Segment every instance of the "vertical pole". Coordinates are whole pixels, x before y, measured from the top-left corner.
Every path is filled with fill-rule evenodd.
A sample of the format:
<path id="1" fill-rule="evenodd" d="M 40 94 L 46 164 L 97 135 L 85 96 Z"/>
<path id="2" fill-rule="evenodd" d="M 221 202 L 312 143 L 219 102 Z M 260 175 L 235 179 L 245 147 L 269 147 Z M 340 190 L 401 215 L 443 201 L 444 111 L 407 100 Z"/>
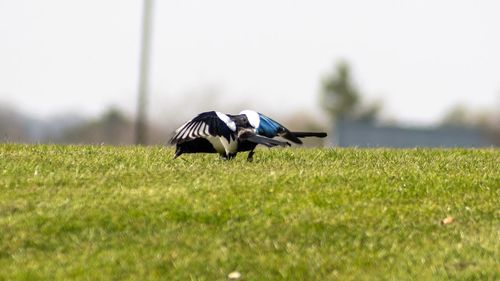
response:
<path id="1" fill-rule="evenodd" d="M 153 4 L 153 0 L 144 0 L 142 30 L 141 52 L 140 63 L 140 70 L 137 111 L 135 131 L 135 143 L 139 145 L 143 145 L 147 143 L 147 98 L 149 87 L 148 88 L 149 76 L 150 44 L 151 38 L 151 21 Z"/>

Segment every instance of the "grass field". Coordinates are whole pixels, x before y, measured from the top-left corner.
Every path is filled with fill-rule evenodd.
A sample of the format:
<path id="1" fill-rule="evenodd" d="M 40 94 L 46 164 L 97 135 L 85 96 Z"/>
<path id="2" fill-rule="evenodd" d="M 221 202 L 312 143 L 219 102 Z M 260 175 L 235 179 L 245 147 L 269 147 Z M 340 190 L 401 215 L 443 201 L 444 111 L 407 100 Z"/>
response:
<path id="1" fill-rule="evenodd" d="M 500 150 L 428 149 L 401 150 L 379 149 L 263 149 L 256 152 L 254 163 L 246 163 L 246 153 L 233 161 L 220 161 L 216 155 L 184 155 L 173 162 L 173 149 L 161 147 L 133 147 L 17 145 L 5 144 L 0 146 L 0 280 L 227 280 L 229 272 L 239 271 L 243 280 L 500 280 Z M 440 223 L 447 216 L 453 217 L 451 224 Z"/>

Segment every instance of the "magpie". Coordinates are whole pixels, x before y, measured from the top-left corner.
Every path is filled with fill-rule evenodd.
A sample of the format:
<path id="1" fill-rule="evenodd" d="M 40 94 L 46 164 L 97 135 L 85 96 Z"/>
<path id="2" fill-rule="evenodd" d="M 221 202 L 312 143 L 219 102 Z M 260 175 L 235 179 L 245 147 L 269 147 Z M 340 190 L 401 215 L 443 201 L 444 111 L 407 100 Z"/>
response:
<path id="1" fill-rule="evenodd" d="M 262 144 L 268 147 L 291 145 L 287 142 L 279 141 L 256 133 L 255 128 L 250 123 L 247 116 L 242 114 L 236 115 L 230 115 L 215 111 L 211 111 L 201 113 L 177 129 L 169 142 L 176 145 L 176 149 L 174 159 L 185 153 L 218 153 L 224 159 L 230 159 L 234 158 L 239 150 L 240 143 L 246 143 L 254 145 Z"/>
<path id="2" fill-rule="evenodd" d="M 327 136 L 327 133 L 323 132 L 292 132 L 288 129 L 276 121 L 265 115 L 252 110 L 243 110 L 238 114 L 246 116 L 251 126 L 253 127 L 256 134 L 270 138 L 273 138 L 278 136 L 300 145 L 303 142 L 298 138 L 311 137 L 316 137 L 323 138 Z M 247 161 L 253 161 L 254 150 L 258 144 L 244 140 L 239 143 L 238 150 L 240 152 L 245 151 L 249 151 Z"/>
<path id="3" fill-rule="evenodd" d="M 205 112 L 200 114 L 177 129 L 170 142 L 176 145 L 176 150 L 174 159 L 185 153 L 219 153 L 223 159 L 231 159 L 235 157 L 238 152 L 242 152 L 249 151 L 247 161 L 253 161 L 254 150 L 259 143 L 268 147 L 281 146 L 290 146 L 290 142 L 284 142 L 272 139 L 277 136 L 288 140 L 297 144 L 302 144 L 300 138 L 309 137 L 318 137 L 323 138 L 328 135 L 323 132 L 292 132 L 282 125 L 274 120 L 262 114 L 252 110 L 245 110 L 236 115 L 225 114 L 215 111 Z"/>

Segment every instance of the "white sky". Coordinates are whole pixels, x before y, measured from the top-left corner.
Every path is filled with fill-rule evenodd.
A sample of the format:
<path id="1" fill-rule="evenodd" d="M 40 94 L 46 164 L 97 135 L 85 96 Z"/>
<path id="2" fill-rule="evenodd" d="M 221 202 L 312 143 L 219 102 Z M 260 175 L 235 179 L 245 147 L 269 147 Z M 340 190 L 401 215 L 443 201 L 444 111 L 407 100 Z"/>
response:
<path id="1" fill-rule="evenodd" d="M 495 108 L 500 102 L 500 1 L 454 0 L 421 0 L 417 1 L 389 0 L 369 1 L 293 0 L 156 0 L 154 10 L 150 108 L 156 117 L 176 114 L 192 116 L 196 107 L 187 107 L 188 101 L 201 100 L 212 103 L 204 107 L 215 109 L 231 104 L 277 114 L 298 111 L 319 111 L 318 94 L 321 79 L 340 58 L 351 63 L 358 86 L 368 100 L 382 99 L 386 114 L 407 122 L 427 124 L 437 121 L 450 106 L 461 103 L 477 108 Z M 46 116 L 62 112 L 80 112 L 91 115 L 98 114 L 111 105 L 119 105 L 134 113 L 137 93 L 142 0 L 91 0 L 79 1 L 57 0 L 0 0 L 0 102 L 11 104 L 24 111 L 40 116 Z M 215 101 L 202 93 L 209 91 L 222 94 Z"/>

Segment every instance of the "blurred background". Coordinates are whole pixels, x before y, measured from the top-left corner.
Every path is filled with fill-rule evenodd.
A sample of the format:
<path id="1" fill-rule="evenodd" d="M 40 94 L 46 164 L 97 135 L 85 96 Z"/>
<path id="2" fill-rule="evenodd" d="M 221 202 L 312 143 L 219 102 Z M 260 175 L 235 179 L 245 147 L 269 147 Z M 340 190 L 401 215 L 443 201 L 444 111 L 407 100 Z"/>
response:
<path id="1" fill-rule="evenodd" d="M 383 0 L 378 1 L 284 0 L 263 1 L 203 0 L 164 1 L 142 0 L 73 1 L 55 0 L 0 0 L 0 142 L 41 143 L 140 144 L 166 144 L 174 129 L 200 112 L 210 110 L 233 113 L 246 109 L 260 111 L 294 130 L 327 130 L 331 137 L 325 141 L 311 141 L 309 145 L 410 147 L 419 146 L 461 146 L 468 147 L 499 146 L 500 140 L 500 2 L 464 0 L 419 1 Z"/>

